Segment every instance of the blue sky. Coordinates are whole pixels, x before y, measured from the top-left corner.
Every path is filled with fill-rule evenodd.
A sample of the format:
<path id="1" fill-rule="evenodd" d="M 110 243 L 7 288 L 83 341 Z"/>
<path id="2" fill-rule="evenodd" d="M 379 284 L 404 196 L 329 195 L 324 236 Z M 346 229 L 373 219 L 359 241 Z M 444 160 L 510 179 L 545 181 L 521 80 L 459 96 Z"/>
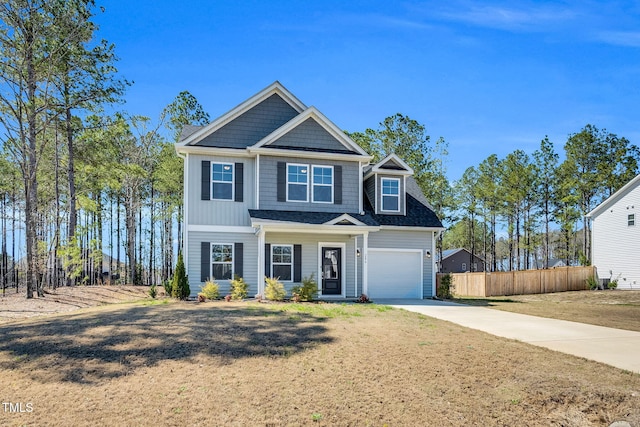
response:
<path id="1" fill-rule="evenodd" d="M 182 90 L 191 91 L 214 119 L 277 79 L 306 104 L 315 106 L 340 127 L 351 132 L 376 127 L 385 117 L 401 112 L 425 125 L 433 141 L 442 135 L 449 144 L 448 177 L 455 181 L 464 171 L 494 153 L 502 157 L 518 148 L 531 154 L 547 134 L 560 152 L 569 134 L 577 132 L 588 123 L 623 136 L 640 146 L 640 3 L 611 1 L 524 1 L 520 2 L 434 1 L 191 1 L 139 0 L 131 2 L 108 0 L 97 3 L 106 9 L 95 20 L 100 26 L 99 36 L 115 43 L 121 74 L 135 83 L 127 92 L 124 110 L 156 119 L 163 108 Z"/>

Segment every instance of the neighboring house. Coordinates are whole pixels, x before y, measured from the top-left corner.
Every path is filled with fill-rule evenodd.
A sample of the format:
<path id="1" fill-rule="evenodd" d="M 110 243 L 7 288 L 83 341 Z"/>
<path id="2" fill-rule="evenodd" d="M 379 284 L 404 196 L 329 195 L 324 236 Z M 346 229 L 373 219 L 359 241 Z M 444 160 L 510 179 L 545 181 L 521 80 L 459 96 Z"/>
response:
<path id="1" fill-rule="evenodd" d="M 567 266 L 564 260 L 556 258 L 552 258 L 548 260 L 548 265 L 546 268 L 550 269 L 562 267 L 566 267 Z M 545 262 L 542 260 L 538 261 L 536 261 L 536 268 L 539 269 L 545 269 Z"/>
<path id="2" fill-rule="evenodd" d="M 592 222 L 592 263 L 597 269 L 599 280 L 618 280 L 618 289 L 640 289 L 640 174 L 586 215 Z"/>
<path id="3" fill-rule="evenodd" d="M 364 293 L 371 297 L 425 298 L 435 295 L 435 273 L 434 264 L 435 238 L 443 228 L 415 181 L 412 169 L 402 160 L 393 154 L 370 166 L 371 157 L 315 107 L 308 107 L 276 81 L 271 85 L 204 127 L 187 126 L 175 148 L 184 161 L 184 219 L 185 223 L 184 254 L 192 296 L 196 294 L 207 279 L 215 278 L 223 293 L 228 292 L 230 279 L 235 275 L 242 276 L 250 287 L 250 295 L 264 294 L 264 277 L 279 277 L 288 291 L 303 278 L 313 275 L 317 281 L 320 298 L 355 298 Z"/>
<path id="4" fill-rule="evenodd" d="M 439 265 L 439 272 L 444 273 L 480 272 L 485 271 L 484 264 L 484 260 L 476 255 L 471 256 L 471 252 L 463 248 L 458 248 L 454 249 L 442 250 L 442 260 Z"/>

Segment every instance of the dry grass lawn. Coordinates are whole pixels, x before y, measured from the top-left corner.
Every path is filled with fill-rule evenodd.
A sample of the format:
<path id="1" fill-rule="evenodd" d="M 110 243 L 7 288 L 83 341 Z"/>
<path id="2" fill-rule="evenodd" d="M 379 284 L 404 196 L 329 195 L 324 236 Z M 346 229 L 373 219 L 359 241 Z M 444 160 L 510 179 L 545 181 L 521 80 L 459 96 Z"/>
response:
<path id="1" fill-rule="evenodd" d="M 459 298 L 454 301 L 467 304 L 484 306 L 501 310 L 544 317 L 578 322 L 640 332 L 640 291 L 614 290 L 604 291 L 576 291 L 546 294 L 507 296 L 507 297 L 473 298 Z"/>
<path id="2" fill-rule="evenodd" d="M 220 425 L 243 426 L 415 426 L 419 425 L 564 426 L 608 425 L 621 419 L 640 427 L 640 376 L 594 362 L 507 340 L 413 313 L 378 305 L 225 303 L 221 302 L 193 303 L 149 301 L 84 309 L 74 312 L 6 322 L 0 327 L 0 378 L 3 402 L 30 404 L 31 412 L 16 413 L 0 410 L 0 425 L 19 426 L 26 425 L 203 426 Z"/>

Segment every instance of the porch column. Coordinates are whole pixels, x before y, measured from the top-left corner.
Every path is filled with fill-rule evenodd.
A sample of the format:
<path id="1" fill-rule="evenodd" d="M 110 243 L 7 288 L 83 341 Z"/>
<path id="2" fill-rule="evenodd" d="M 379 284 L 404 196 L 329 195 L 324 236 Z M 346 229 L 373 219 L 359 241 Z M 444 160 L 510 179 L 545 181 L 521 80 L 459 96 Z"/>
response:
<path id="1" fill-rule="evenodd" d="M 362 262 L 362 293 L 368 295 L 368 232 L 363 233 Z"/>
<path id="2" fill-rule="evenodd" d="M 265 232 L 261 225 L 257 233 L 258 239 L 258 271 L 257 280 L 258 294 L 264 297 L 264 293 L 265 261 L 265 252 L 264 254 L 265 246 Z"/>

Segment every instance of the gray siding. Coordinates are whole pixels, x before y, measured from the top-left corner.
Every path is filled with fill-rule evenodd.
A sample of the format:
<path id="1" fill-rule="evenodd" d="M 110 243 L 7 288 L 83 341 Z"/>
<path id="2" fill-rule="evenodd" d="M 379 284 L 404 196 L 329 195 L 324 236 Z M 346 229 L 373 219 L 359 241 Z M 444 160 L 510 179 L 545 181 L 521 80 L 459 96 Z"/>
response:
<path id="1" fill-rule="evenodd" d="M 376 208 L 375 203 L 375 175 L 374 175 L 370 177 L 364 182 L 364 188 L 366 195 L 367 198 L 371 204 L 374 209 L 374 213 Z"/>
<path id="2" fill-rule="evenodd" d="M 260 209 L 317 212 L 359 213 L 359 162 L 337 161 L 314 159 L 308 159 L 260 155 L 260 173 Z M 342 204 L 312 203 L 309 195 L 309 202 L 277 202 L 277 162 L 293 163 L 313 165 L 342 165 Z M 311 173 L 309 185 L 311 189 Z"/>
<path id="3" fill-rule="evenodd" d="M 298 114 L 295 110 L 278 95 L 273 95 L 202 140 L 195 145 L 202 146 L 235 148 L 243 148 L 253 145 L 272 132 L 286 123 Z"/>
<path id="4" fill-rule="evenodd" d="M 200 280 L 201 276 L 201 242 L 218 243 L 243 243 L 243 277 L 249 285 L 249 297 L 253 297 L 257 292 L 257 274 L 258 268 L 257 264 L 258 254 L 258 238 L 252 233 L 229 233 L 189 232 L 188 239 L 188 251 L 189 255 L 187 269 L 189 284 L 191 292 L 191 296 L 196 296 L 200 291 L 203 284 Z M 230 285 L 228 280 L 216 280 L 220 288 L 221 297 L 230 292 Z"/>
<path id="5" fill-rule="evenodd" d="M 422 232 L 414 230 L 390 230 L 386 229 L 373 233 L 369 234 L 368 244 L 369 248 L 409 249 L 420 249 L 424 252 L 426 250 L 432 251 L 432 246 L 433 232 L 429 231 Z M 423 297 L 428 298 L 432 297 L 433 283 L 434 257 L 432 253 L 432 257 L 423 259 Z M 363 238 L 358 238 L 360 246 Z"/>
<path id="6" fill-rule="evenodd" d="M 264 147 L 271 147 L 276 148 L 283 147 L 308 148 L 320 150 L 343 152 L 348 149 L 343 145 L 311 117 L 277 140 Z"/>
<path id="7" fill-rule="evenodd" d="M 475 256 L 473 258 L 473 262 L 471 262 L 471 253 L 463 250 L 443 259 L 440 273 L 451 273 L 474 272 L 484 272 L 484 262 L 479 257 Z M 477 265 L 477 269 L 472 268 L 475 262 Z M 465 269 L 462 268 L 462 264 L 465 264 Z"/>
<path id="8" fill-rule="evenodd" d="M 213 156 L 189 155 L 188 198 L 188 225 L 213 225 L 250 226 L 250 219 L 247 209 L 253 209 L 255 204 L 255 160 L 248 158 L 240 158 Z M 201 164 L 203 160 L 215 162 L 244 163 L 244 189 L 243 202 L 212 200 L 201 200 Z"/>
<path id="9" fill-rule="evenodd" d="M 376 204 L 375 208 L 377 214 L 396 215 L 405 215 L 406 203 L 405 185 L 403 176 L 391 175 L 376 174 L 377 184 Z M 399 187 L 399 202 L 400 212 L 388 212 L 382 210 L 382 184 L 381 182 L 382 178 L 387 178 L 398 179 L 400 184 Z"/>
<path id="10" fill-rule="evenodd" d="M 316 282 L 320 283 L 318 267 L 319 261 L 318 242 L 328 243 L 332 242 L 341 243 L 346 243 L 345 262 L 345 272 L 346 276 L 344 281 L 346 292 L 346 297 L 355 297 L 355 239 L 340 235 L 302 234 L 276 233 L 267 233 L 265 242 L 271 244 L 300 244 L 302 247 L 302 277 L 309 277 L 313 272 Z M 288 294 L 295 283 L 288 282 L 284 284 Z"/>

